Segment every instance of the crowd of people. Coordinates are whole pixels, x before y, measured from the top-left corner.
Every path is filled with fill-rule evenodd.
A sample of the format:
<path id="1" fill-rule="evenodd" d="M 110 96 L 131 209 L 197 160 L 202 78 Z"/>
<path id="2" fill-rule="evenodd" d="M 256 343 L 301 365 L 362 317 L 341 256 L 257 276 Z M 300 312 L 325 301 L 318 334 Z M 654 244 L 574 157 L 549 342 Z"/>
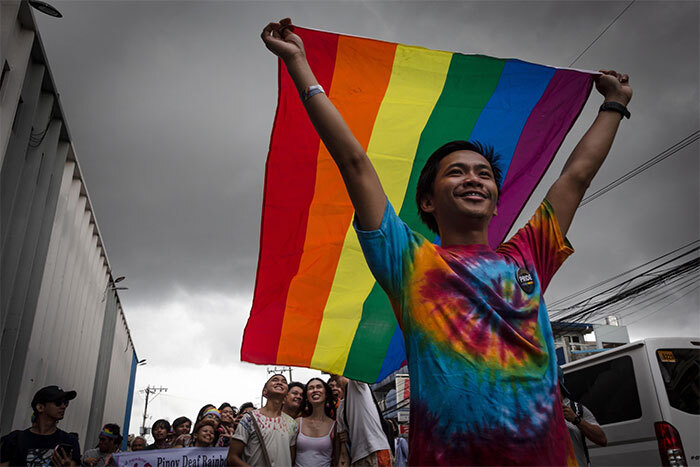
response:
<path id="1" fill-rule="evenodd" d="M 178 417 L 171 423 L 164 419 L 155 420 L 151 429 L 154 442 L 148 446 L 143 437 L 137 436 L 129 441 L 130 451 L 192 447 L 228 447 L 227 464 L 232 465 L 295 465 L 300 467 L 342 465 L 406 465 L 407 455 L 406 439 L 400 439 L 398 425 L 384 419 L 367 384 L 349 380 L 343 376 L 332 375 L 326 380 L 314 377 L 305 383 L 287 381 L 283 375 L 277 374 L 269 378 L 262 389 L 266 404 L 258 409 L 249 401 L 237 408 L 226 402 L 217 407 L 212 404 L 205 404 L 192 420 L 184 416 Z M 400 448 L 395 456 L 396 445 Z"/>
<path id="2" fill-rule="evenodd" d="M 399 438 L 397 424 L 384 420 L 369 386 L 338 375 L 332 375 L 326 380 L 314 377 L 306 383 L 296 382 L 288 383 L 284 375 L 276 374 L 269 378 L 262 390 L 267 403 L 258 409 L 249 401 L 237 408 L 226 401 L 217 407 L 212 404 L 205 404 L 193 419 L 183 416 L 175 418 L 172 423 L 163 418 L 156 420 L 151 427 L 152 443 L 148 444 L 144 436 L 128 436 L 127 451 L 187 448 L 228 448 L 227 465 L 325 466 L 338 465 L 392 465 L 392 453 L 398 445 L 394 465 L 407 465 L 406 441 Z M 106 423 L 100 431 L 97 445 L 81 454 L 78 433 L 68 433 L 57 427 L 69 404 L 77 395 L 76 391 L 65 391 L 57 386 L 48 386 L 38 391 L 32 401 L 32 426 L 25 430 L 16 430 L 1 439 L 0 446 L 0 466 L 19 465 L 41 465 L 102 467 L 116 464 L 114 454 L 121 452 L 123 438 L 119 424 Z"/>
<path id="3" fill-rule="evenodd" d="M 128 436 L 127 452 L 184 448 L 228 448 L 227 465 L 294 466 L 302 467 L 319 466 L 406 466 L 408 459 L 408 443 L 399 433 L 397 420 L 384 418 L 369 385 L 338 375 L 331 375 L 327 380 L 312 378 L 305 384 L 298 382 L 288 383 L 284 375 L 276 374 L 269 378 L 262 389 L 266 404 L 257 409 L 252 402 L 245 402 L 238 408 L 225 401 L 218 408 L 212 404 L 203 405 L 193 420 L 183 415 L 175 418 L 172 423 L 163 418 L 155 421 L 151 428 L 154 443 L 148 444 L 143 436 Z M 47 386 L 36 393 L 32 401 L 32 427 L 14 431 L 0 440 L 0 467 L 19 465 L 40 465 L 102 467 L 117 464 L 113 455 L 121 452 L 123 438 L 119 424 L 107 423 L 101 428 L 96 447 L 81 452 L 77 433 L 67 433 L 57 427 L 69 404 L 77 395 L 75 391 L 65 391 L 57 386 Z M 563 412 L 573 443 L 579 465 L 588 465 L 588 456 L 585 439 L 600 445 L 606 444 L 605 434 L 587 408 L 572 400 L 560 372 L 560 389 L 564 403 Z"/>

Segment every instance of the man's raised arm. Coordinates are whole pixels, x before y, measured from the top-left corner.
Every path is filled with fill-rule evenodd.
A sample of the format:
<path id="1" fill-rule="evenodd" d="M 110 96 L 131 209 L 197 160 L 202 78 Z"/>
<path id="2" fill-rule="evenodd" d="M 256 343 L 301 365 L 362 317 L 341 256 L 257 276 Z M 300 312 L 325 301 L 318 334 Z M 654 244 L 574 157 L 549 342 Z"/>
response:
<path id="1" fill-rule="evenodd" d="M 547 193 L 546 198 L 552 206 L 557 217 L 562 235 L 567 234 L 575 213 L 588 187 L 604 161 L 611 147 L 621 119 L 623 118 L 622 114 L 615 111 L 601 111 L 589 129 L 575 148 L 566 163 L 559 178 L 555 182 Z M 616 103 L 626 107 L 632 96 L 632 89 L 629 85 L 629 77 L 613 71 L 601 70 L 602 74 L 597 77 L 595 83 L 597 89 L 604 97 L 605 103 Z"/>
<path id="2" fill-rule="evenodd" d="M 305 100 L 304 105 L 312 123 L 339 169 L 356 212 L 358 222 L 363 230 L 374 230 L 379 229 L 386 205 L 386 197 L 376 172 L 373 167 L 363 148 L 356 139 L 338 111 L 324 93 L 318 93 Z M 303 93 L 318 83 L 307 61 L 303 43 L 300 37 L 294 33 L 290 18 L 286 18 L 278 22 L 269 23 L 264 29 L 261 36 L 267 48 L 282 59 L 299 92 Z"/>

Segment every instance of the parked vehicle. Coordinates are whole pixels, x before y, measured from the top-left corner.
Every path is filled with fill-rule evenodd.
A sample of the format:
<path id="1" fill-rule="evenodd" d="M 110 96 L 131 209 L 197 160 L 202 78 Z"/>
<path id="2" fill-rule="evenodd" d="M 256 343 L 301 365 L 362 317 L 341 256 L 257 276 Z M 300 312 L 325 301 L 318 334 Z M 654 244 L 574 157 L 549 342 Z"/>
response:
<path id="1" fill-rule="evenodd" d="M 676 466 L 700 466 L 700 338 L 650 338 L 624 345 L 562 366 L 567 388 L 574 398 L 590 409 L 606 433 L 608 444 L 604 448 L 588 442 L 591 466 L 632 466 L 653 465 Z"/>

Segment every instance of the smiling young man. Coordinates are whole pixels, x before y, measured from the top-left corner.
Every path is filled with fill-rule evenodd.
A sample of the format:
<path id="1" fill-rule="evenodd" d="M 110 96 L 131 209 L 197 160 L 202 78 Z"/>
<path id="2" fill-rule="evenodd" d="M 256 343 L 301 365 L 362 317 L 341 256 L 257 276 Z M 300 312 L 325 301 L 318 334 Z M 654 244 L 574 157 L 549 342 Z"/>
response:
<path id="1" fill-rule="evenodd" d="M 421 173 L 416 198 L 422 220 L 441 237 L 441 247 L 413 231 L 395 215 L 369 158 L 317 82 L 305 56 L 303 41 L 293 31 L 290 19 L 265 26 L 261 36 L 267 47 L 283 60 L 303 100 L 310 119 L 339 169 L 355 210 L 355 226 L 367 262 L 379 284 L 387 294 L 403 331 L 411 380 L 411 398 L 409 463 L 413 465 L 468 465 L 473 464 L 576 465 L 557 390 L 556 361 L 551 327 L 542 296 L 554 273 L 573 251 L 565 238 L 578 205 L 608 153 L 632 93 L 627 76 L 605 70 L 594 81 L 605 101 L 595 121 L 571 154 L 560 175 L 527 225 L 495 250 L 488 246 L 488 225 L 496 213 L 501 180 L 493 153 L 483 145 L 456 140 L 441 147 L 430 157 Z"/>
<path id="2" fill-rule="evenodd" d="M 294 419 L 301 415 L 300 414 L 302 407 L 301 407 L 303 400 L 304 385 L 300 382 L 291 382 L 288 387 L 288 392 L 284 402 L 282 411 Z"/>
<path id="3" fill-rule="evenodd" d="M 294 459 L 298 426 L 294 419 L 281 410 L 288 391 L 287 379 L 281 374 L 274 374 L 265 384 L 263 388 L 263 396 L 267 399 L 264 407 L 247 412 L 239 422 L 229 448 L 227 459 L 227 465 L 242 466 L 250 465 L 255 466 L 263 465 L 284 466 L 293 465 Z M 261 441 L 259 434 L 263 435 Z"/>

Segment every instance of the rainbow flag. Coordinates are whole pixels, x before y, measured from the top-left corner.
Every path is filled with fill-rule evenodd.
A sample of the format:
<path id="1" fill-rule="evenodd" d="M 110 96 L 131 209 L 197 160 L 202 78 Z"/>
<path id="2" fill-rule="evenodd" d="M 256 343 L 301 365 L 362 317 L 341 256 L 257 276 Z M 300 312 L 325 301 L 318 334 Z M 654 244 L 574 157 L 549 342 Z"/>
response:
<path id="1" fill-rule="evenodd" d="M 455 139 L 476 140 L 493 146 L 502 156 L 504 181 L 497 214 L 490 226 L 490 244 L 495 247 L 502 241 L 544 173 L 588 98 L 594 77 L 591 73 L 543 66 L 516 60 L 446 52 L 301 28 L 294 30 L 303 38 L 309 62 L 317 78 L 369 156 L 378 173 L 389 200 L 407 225 L 429 238 L 435 237 L 420 221 L 414 199 L 417 177 L 430 154 L 444 143 Z M 292 80 L 280 62 L 278 104 L 266 167 L 259 259 L 252 310 L 244 333 L 241 360 L 262 364 L 279 364 L 314 368 L 368 382 L 380 380 L 405 362 L 404 340 L 386 296 L 374 280 L 366 264 L 352 225 L 353 209 L 338 169 L 309 121 Z"/>

